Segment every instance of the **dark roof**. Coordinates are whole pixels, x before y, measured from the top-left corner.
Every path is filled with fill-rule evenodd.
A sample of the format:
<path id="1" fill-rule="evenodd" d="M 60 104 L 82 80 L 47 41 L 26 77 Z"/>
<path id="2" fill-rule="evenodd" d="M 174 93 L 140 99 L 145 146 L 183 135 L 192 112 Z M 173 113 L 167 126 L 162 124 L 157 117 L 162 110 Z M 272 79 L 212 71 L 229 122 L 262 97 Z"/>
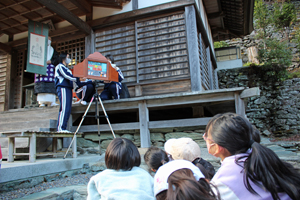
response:
<path id="1" fill-rule="evenodd" d="M 219 41 L 238 37 L 242 37 L 251 33 L 253 29 L 253 18 L 254 4 L 254 0 L 203 0 L 203 1 L 211 27 L 214 41 Z"/>
<path id="2" fill-rule="evenodd" d="M 58 3 L 63 6 L 77 16 L 82 16 L 87 14 L 91 12 L 92 6 L 96 6 L 107 7 L 113 8 L 122 9 L 122 3 L 131 0 L 57 0 L 53 1 L 39 0 L 1 0 L 0 5 L 0 36 L 3 32 L 8 35 L 12 35 L 20 33 L 28 30 L 28 20 L 43 22 L 49 20 L 54 24 L 65 20 L 64 18 L 51 10 L 44 5 L 43 2 L 50 3 Z"/>

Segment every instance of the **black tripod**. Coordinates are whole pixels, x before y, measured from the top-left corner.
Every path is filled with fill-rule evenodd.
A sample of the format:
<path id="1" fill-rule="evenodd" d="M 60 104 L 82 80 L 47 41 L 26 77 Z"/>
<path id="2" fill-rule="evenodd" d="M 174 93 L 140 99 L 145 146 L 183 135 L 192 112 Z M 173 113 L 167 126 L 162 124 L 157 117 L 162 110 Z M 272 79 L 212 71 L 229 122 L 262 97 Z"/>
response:
<path id="1" fill-rule="evenodd" d="M 100 119 L 99 112 L 99 102 L 101 106 L 104 113 L 104 114 L 109 126 L 114 138 L 116 138 L 116 137 L 113 130 L 103 104 L 99 94 L 98 94 L 96 86 L 95 88 L 95 93 L 92 98 L 80 122 L 78 127 L 77 128 L 75 132 L 72 140 L 67 150 L 65 155 L 64 155 L 63 159 L 65 159 L 68 152 L 74 141 L 74 139 L 78 132 L 92 104 L 94 99 L 96 100 L 95 113 L 95 117 L 97 120 L 98 129 L 99 143 L 99 150 L 101 155 L 100 133 L 100 124 L 99 117 Z"/>

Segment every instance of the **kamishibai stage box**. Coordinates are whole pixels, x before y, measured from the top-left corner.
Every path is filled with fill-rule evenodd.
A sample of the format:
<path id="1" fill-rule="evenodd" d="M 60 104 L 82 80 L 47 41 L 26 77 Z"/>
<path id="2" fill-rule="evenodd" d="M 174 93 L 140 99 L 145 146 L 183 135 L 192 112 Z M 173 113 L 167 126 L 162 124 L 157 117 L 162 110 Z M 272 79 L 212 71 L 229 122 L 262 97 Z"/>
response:
<path id="1" fill-rule="evenodd" d="M 84 77 L 90 79 L 108 81 L 113 81 L 118 82 L 118 72 L 112 67 L 110 63 L 101 53 L 97 52 L 96 52 L 92 54 L 91 54 L 82 62 L 74 66 L 73 71 L 73 75 L 76 77 Z"/>

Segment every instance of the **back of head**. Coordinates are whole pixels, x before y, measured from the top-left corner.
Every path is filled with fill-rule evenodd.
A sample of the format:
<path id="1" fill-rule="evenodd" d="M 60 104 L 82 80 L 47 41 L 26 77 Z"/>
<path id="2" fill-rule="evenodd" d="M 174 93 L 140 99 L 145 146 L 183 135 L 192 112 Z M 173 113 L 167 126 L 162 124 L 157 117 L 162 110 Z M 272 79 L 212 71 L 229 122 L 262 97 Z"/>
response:
<path id="1" fill-rule="evenodd" d="M 209 183 L 205 180 L 203 175 L 197 167 L 190 162 L 185 160 L 175 160 L 167 163 L 159 168 L 154 178 L 154 194 L 158 200 L 166 199 L 171 200 L 177 199 L 179 200 L 192 199 L 190 200 L 197 199 L 215 199 L 216 197 L 212 191 Z"/>
<path id="2" fill-rule="evenodd" d="M 287 167 L 287 165 L 281 161 L 273 151 L 259 144 L 260 139 L 249 121 L 240 115 L 232 113 L 227 113 L 223 114 L 218 114 L 211 119 L 207 125 L 206 129 L 206 133 L 209 133 L 215 143 L 229 151 L 231 155 L 236 155 L 244 152 L 247 157 L 244 163 L 244 182 L 245 186 L 251 193 L 256 194 L 250 183 L 250 179 L 254 184 L 258 185 L 271 193 L 273 199 L 279 199 L 278 192 L 286 192 L 292 199 L 300 199 L 300 191 L 299 187 L 300 183 L 300 174 L 293 168 Z M 242 165 L 243 161 L 239 161 L 245 156 L 238 156 L 236 159 L 236 164 Z"/>
<path id="3" fill-rule="evenodd" d="M 174 160 L 181 159 L 187 160 L 191 162 L 193 162 L 196 158 L 200 158 L 200 154 L 201 154 L 200 148 L 198 144 L 190 138 L 186 138 L 182 137 L 184 138 L 173 139 L 169 139 L 165 144 L 164 147 L 166 152 L 172 155 L 172 157 Z"/>
<path id="4" fill-rule="evenodd" d="M 144 159 L 149 168 L 150 168 L 155 171 L 161 166 L 165 163 L 170 161 L 169 160 L 169 159 L 166 153 L 166 152 L 161 149 L 157 147 L 150 147 L 146 152 L 144 156 Z"/>
<path id="5" fill-rule="evenodd" d="M 130 170 L 135 166 L 140 166 L 141 162 L 140 154 L 139 153 L 137 148 L 132 141 L 129 140 L 125 138 L 115 138 L 108 146 L 105 155 L 105 163 L 108 169 L 123 170 Z"/>
<path id="6" fill-rule="evenodd" d="M 110 54 L 108 54 L 104 56 L 107 57 L 105 58 L 110 60 L 113 65 L 114 63 L 114 57 Z"/>

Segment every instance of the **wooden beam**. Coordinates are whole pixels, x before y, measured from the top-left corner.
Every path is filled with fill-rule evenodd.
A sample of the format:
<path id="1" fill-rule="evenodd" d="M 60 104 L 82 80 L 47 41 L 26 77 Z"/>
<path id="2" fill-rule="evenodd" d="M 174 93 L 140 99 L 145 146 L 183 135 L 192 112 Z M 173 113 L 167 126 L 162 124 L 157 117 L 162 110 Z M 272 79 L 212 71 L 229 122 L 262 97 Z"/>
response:
<path id="1" fill-rule="evenodd" d="M 100 3 L 96 2 L 95 2 L 93 0 L 92 5 L 98 7 L 96 6 L 101 7 L 109 8 L 118 9 L 122 9 L 123 8 L 122 5 L 118 4 L 107 3 L 101 2 Z"/>
<path id="2" fill-rule="evenodd" d="M 132 0 L 132 8 L 133 10 L 137 10 L 138 8 L 138 0 Z"/>
<path id="3" fill-rule="evenodd" d="M 68 0 L 71 2 L 75 5 L 80 9 L 86 13 L 91 13 L 92 11 L 92 6 L 89 1 L 85 0 Z"/>
<path id="4" fill-rule="evenodd" d="M 210 119 L 212 118 L 208 117 L 205 117 L 207 118 L 197 118 L 187 119 L 171 120 L 157 121 L 153 121 L 149 122 L 149 127 L 150 129 L 159 128 L 165 128 L 182 127 L 199 126 L 206 126 Z"/>
<path id="5" fill-rule="evenodd" d="M 143 16 L 151 16 L 155 15 L 159 13 L 166 13 L 166 10 L 183 10 L 185 6 L 189 5 L 193 5 L 195 4 L 195 0 L 182 0 L 180 1 L 176 1 L 159 5 L 145 8 L 123 13 L 116 15 L 105 17 L 91 21 L 91 22 L 88 23 L 95 29 L 102 28 L 110 26 L 127 22 L 132 22 L 133 20 L 140 19 L 142 15 Z"/>
<path id="6" fill-rule="evenodd" d="M 222 12 L 224 11 L 222 11 L 220 12 L 211 13 L 207 15 L 208 19 L 213 19 L 227 16 Z"/>
<path id="7" fill-rule="evenodd" d="M 86 58 L 91 54 L 95 52 L 95 35 L 93 31 L 93 29 L 89 35 L 85 37 L 85 58 Z"/>
<path id="8" fill-rule="evenodd" d="M 10 85 L 11 79 L 11 59 L 12 55 L 7 55 L 6 73 L 6 77 L 5 90 L 5 97 L 4 110 L 7 111 L 9 110 L 10 106 L 10 93 L 11 83 Z"/>
<path id="9" fill-rule="evenodd" d="M 11 52 L 12 48 L 8 45 L 1 42 L 0 43 L 0 51 L 2 51 L 6 53 L 11 54 Z"/>
<path id="10" fill-rule="evenodd" d="M 214 90 L 213 85 L 213 73 L 212 75 L 213 71 L 213 68 L 211 60 L 210 47 L 209 45 L 206 49 L 207 59 L 208 65 L 208 69 L 209 83 L 211 91 L 213 88 Z"/>
<path id="11" fill-rule="evenodd" d="M 139 103 L 139 118 L 140 132 L 141 148 L 147 148 L 151 146 L 150 134 L 149 127 L 149 110 L 148 110 L 146 101 L 141 101 L 143 102 Z"/>
<path id="12" fill-rule="evenodd" d="M 115 124 L 111 124 L 112 128 L 114 131 L 121 130 L 138 130 L 139 128 L 139 122 L 135 122 L 131 123 L 125 123 Z M 79 131 L 82 132 L 86 133 L 87 132 L 97 132 L 98 130 L 98 126 L 96 125 L 82 125 Z M 102 124 L 100 125 L 100 129 L 102 132 L 106 131 L 110 131 L 110 128 L 108 124 Z M 73 126 L 71 129 L 71 131 L 75 132 L 77 128 L 77 126 Z"/>
<path id="13" fill-rule="evenodd" d="M 45 6 L 52 11 L 72 24 L 80 30 L 87 34 L 88 35 L 90 34 L 92 30 L 90 26 L 89 25 L 74 14 L 65 7 L 57 2 L 56 0 L 48 1 L 50 0 L 34 0 Z"/>
<path id="14" fill-rule="evenodd" d="M 191 90 L 194 91 L 201 91 L 202 89 L 202 84 L 200 67 L 200 63 L 198 47 L 198 43 L 196 17 L 195 9 L 193 5 L 191 5 L 185 7 L 185 13 L 186 33 L 187 43 L 188 55 L 189 65 L 191 80 Z"/>
<path id="15" fill-rule="evenodd" d="M 245 108 L 245 104 L 243 99 L 241 98 L 239 93 L 237 92 L 235 92 L 235 105 L 236 113 L 244 117 L 246 117 Z"/>
<path id="16" fill-rule="evenodd" d="M 245 90 L 241 92 L 240 97 L 241 99 L 242 97 L 242 99 L 251 97 L 258 96 L 260 95 L 260 91 L 259 87 L 255 87 L 253 88 L 245 89 Z"/>

